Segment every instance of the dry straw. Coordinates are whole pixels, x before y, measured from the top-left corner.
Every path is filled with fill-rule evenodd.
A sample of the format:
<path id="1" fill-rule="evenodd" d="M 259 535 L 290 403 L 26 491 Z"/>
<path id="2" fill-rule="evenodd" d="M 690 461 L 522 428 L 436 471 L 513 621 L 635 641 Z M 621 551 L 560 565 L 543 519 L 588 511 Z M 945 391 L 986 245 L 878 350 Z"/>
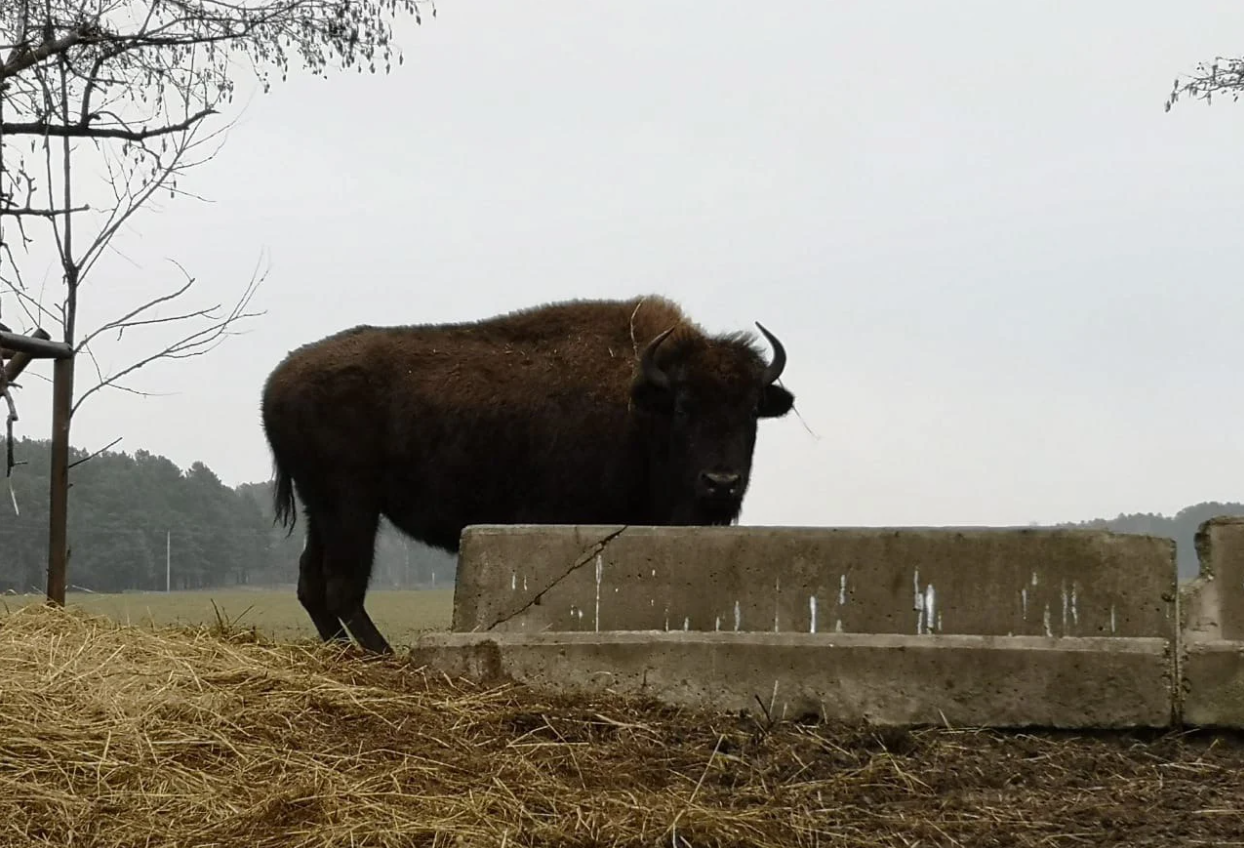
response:
<path id="1" fill-rule="evenodd" d="M 115 846 L 601 846 L 804 846 L 1223 844 L 1244 838 L 1242 748 L 1235 741 L 1174 736 L 1080 738 L 935 730 L 915 732 L 790 725 L 767 727 L 757 720 L 691 713 L 618 698 L 551 698 L 516 687 L 480 688 L 435 677 L 396 658 L 375 662 L 319 645 L 279 645 L 242 633 L 127 627 L 76 611 L 34 606 L 0 617 L 0 845 Z"/>

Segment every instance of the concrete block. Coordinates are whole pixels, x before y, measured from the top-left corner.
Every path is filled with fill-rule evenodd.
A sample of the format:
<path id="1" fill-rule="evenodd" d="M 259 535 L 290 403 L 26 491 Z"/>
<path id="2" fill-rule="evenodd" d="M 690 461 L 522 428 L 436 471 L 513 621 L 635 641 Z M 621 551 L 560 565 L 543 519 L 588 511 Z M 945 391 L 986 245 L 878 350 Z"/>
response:
<path id="1" fill-rule="evenodd" d="M 1170 643 L 1160 638 L 932 636 L 776 633 L 523 633 L 423 634 L 411 649 L 411 662 L 441 673 L 488 683 L 512 681 L 542 689 L 570 693 L 613 693 L 653 697 L 666 703 L 715 710 L 767 713 L 780 720 L 811 716 L 823 719 L 891 725 L 1087 728 L 1165 727 L 1172 721 Z"/>
<path id="2" fill-rule="evenodd" d="M 1173 540 L 1086 530 L 1012 529 L 851 529 L 825 528 L 553 526 L 473 526 L 464 530 L 458 566 L 453 629 L 464 632 L 605 632 L 609 631 L 939 634 L 1174 638 L 1177 573 Z"/>
<path id="3" fill-rule="evenodd" d="M 1244 642 L 1232 640 L 1197 641 L 1183 646 L 1180 663 L 1182 684 L 1181 722 L 1186 725 L 1216 728 L 1244 728 Z"/>
<path id="4" fill-rule="evenodd" d="M 1201 574 L 1180 590 L 1180 624 L 1178 662 L 1181 687 L 1176 693 L 1181 720 L 1191 725 L 1244 728 L 1244 517 L 1216 517 L 1202 523 L 1195 537 Z"/>
<path id="5" fill-rule="evenodd" d="M 1195 540 L 1201 573 L 1181 590 L 1181 629 L 1191 640 L 1244 640 L 1244 517 L 1216 517 L 1203 522 L 1198 529 Z"/>

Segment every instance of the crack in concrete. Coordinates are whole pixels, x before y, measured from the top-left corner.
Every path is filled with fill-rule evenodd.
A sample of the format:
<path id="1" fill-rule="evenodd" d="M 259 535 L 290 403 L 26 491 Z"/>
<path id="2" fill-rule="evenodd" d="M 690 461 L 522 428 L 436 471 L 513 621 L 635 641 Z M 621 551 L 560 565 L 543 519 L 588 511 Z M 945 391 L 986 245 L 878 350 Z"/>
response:
<path id="1" fill-rule="evenodd" d="M 519 609 L 488 624 L 484 631 L 488 631 L 519 616 L 535 605 L 539 604 L 544 595 L 575 571 L 588 563 L 605 550 L 609 543 L 622 534 L 625 530 L 629 529 L 629 525 L 624 525 L 617 530 L 611 532 L 595 542 L 590 550 L 583 554 L 566 570 L 533 596 L 531 600 Z"/>

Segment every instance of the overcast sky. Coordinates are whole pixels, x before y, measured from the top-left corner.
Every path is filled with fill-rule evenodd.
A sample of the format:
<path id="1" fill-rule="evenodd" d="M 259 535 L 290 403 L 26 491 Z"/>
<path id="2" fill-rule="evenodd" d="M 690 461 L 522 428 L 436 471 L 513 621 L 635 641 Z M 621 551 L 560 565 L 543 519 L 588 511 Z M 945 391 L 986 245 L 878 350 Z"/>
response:
<path id="1" fill-rule="evenodd" d="M 440 0 L 438 18 L 400 32 L 407 61 L 390 76 L 298 77 L 248 101 L 220 154 L 185 184 L 213 202 L 169 201 L 140 217 L 82 295 L 92 318 L 117 311 L 104 297 L 171 280 L 164 257 L 174 257 L 199 278 L 199 304 L 236 294 L 263 252 L 271 272 L 254 303 L 268 313 L 207 357 L 148 370 L 131 384 L 166 395 L 96 394 L 75 420 L 74 445 L 95 449 L 122 435 L 121 449 L 160 452 L 183 466 L 201 458 L 229 484 L 269 479 L 271 462 L 259 423 L 259 393 L 266 375 L 291 348 L 358 323 L 416 323 L 472 319 L 559 298 L 667 294 L 711 331 L 750 329 L 758 319 L 782 338 L 791 357 L 783 381 L 797 396 L 798 417 L 763 423 L 742 523 L 804 525 L 1007 524 L 1174 510 L 1205 499 L 1244 499 L 1244 240 L 1244 103 L 1187 103 L 1162 111 L 1175 75 L 1244 44 L 1244 5 L 1232 2 L 1047 2 L 732 3 Z M 46 438 L 50 395 L 45 383 L 27 378 L 18 434 Z M 149 349 L 138 335 L 105 349 L 106 367 Z"/>

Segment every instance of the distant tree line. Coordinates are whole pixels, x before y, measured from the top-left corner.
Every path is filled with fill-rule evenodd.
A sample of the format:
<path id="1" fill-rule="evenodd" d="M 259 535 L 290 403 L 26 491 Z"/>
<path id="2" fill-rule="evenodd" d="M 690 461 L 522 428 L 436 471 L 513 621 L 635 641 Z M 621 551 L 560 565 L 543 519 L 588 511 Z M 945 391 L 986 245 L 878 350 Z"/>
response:
<path id="1" fill-rule="evenodd" d="M 239 585 L 273 586 L 295 584 L 303 540 L 300 526 L 291 536 L 274 525 L 269 482 L 227 486 L 204 464 L 197 461 L 184 471 L 168 459 L 140 449 L 132 453 L 104 451 L 71 469 L 69 582 L 72 589 L 106 592 L 165 589 L 167 576 L 174 590 Z M 0 592 L 43 592 L 47 560 L 47 503 L 50 442 L 22 438 L 13 447 L 21 464 L 15 468 L 11 483 L 21 512 L 15 515 L 8 491 L 0 492 Z M 1099 529 L 1172 538 L 1176 543 L 1180 578 L 1194 577 L 1199 570 L 1194 544 L 1196 529 L 1207 518 L 1220 515 L 1244 516 L 1244 503 L 1206 502 L 1187 507 L 1171 518 L 1150 512 L 1052 525 L 1063 528 Z M 456 558 L 407 538 L 385 522 L 377 539 L 373 587 L 418 588 L 452 585 L 456 575 Z M 70 462 L 84 461 L 88 453 L 73 449 Z"/>
<path id="2" fill-rule="evenodd" d="M 204 464 L 197 461 L 184 471 L 166 458 L 140 449 L 132 453 L 105 451 L 71 469 L 68 578 L 71 589 L 105 592 L 165 589 L 166 577 L 174 590 L 239 585 L 285 585 L 295 583 L 303 541 L 300 525 L 289 537 L 284 529 L 274 526 L 270 483 L 249 483 L 233 488 L 226 485 Z M 46 584 L 50 441 L 21 439 L 13 445 L 19 462 L 10 481 L 20 512 L 16 514 L 6 485 L 0 493 L 0 592 L 42 592 Z M 453 584 L 457 558 L 410 540 L 385 523 L 377 540 L 373 587 L 418 588 Z M 87 451 L 72 449 L 70 463 L 86 460 Z"/>

